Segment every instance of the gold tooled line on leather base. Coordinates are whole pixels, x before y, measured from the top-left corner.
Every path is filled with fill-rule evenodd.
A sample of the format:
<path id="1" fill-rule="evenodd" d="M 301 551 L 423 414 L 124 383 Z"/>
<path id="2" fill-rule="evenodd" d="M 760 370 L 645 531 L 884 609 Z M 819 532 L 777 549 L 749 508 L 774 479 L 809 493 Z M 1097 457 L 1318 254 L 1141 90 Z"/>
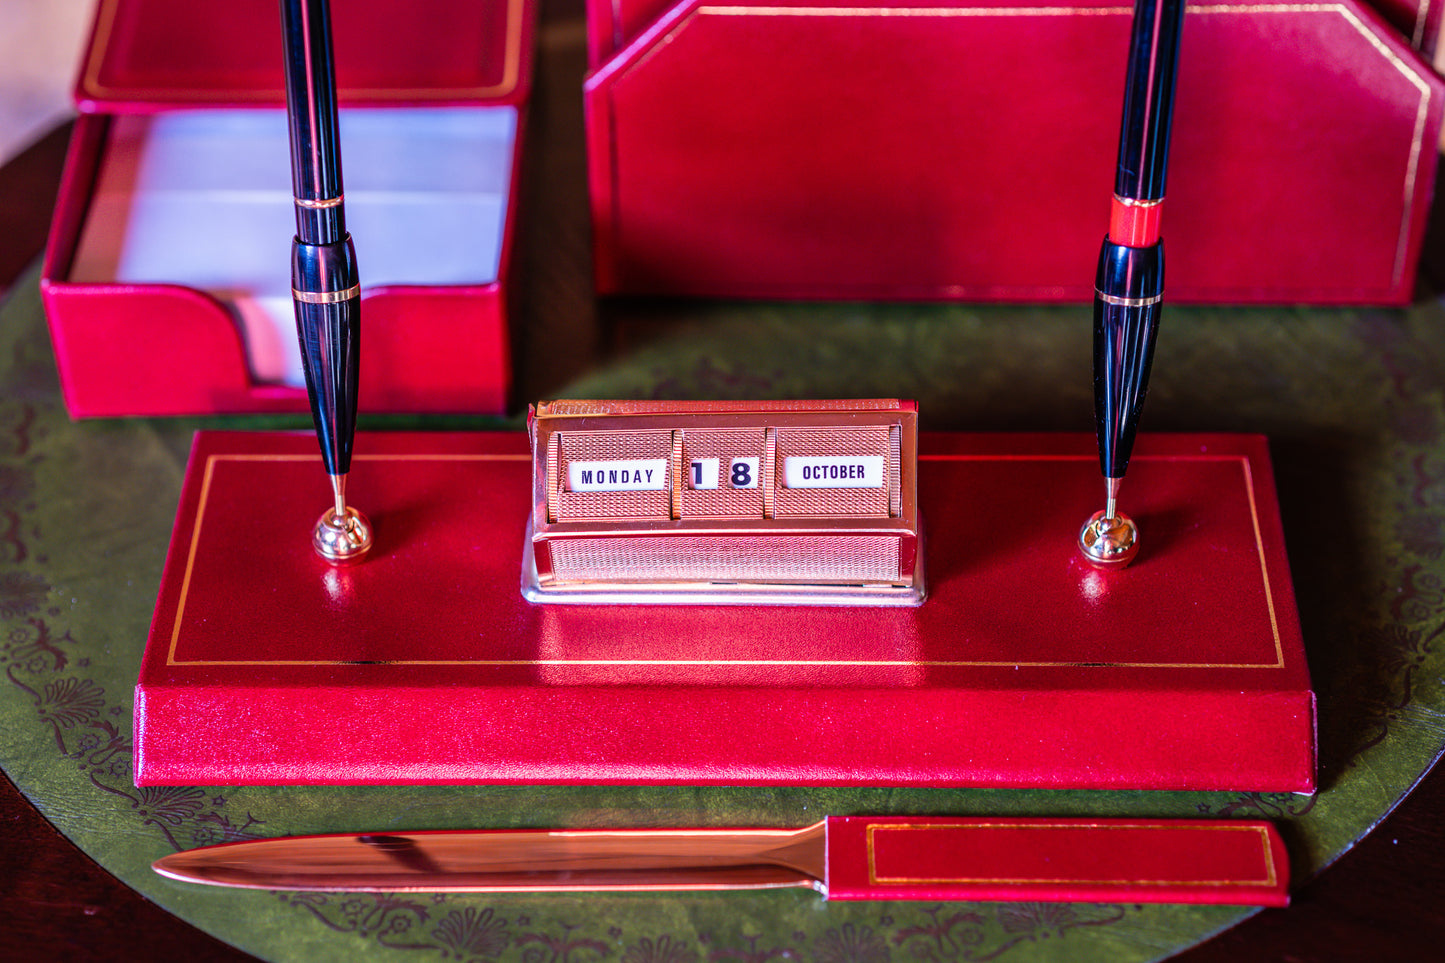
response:
<path id="1" fill-rule="evenodd" d="M 1267 828 L 1259 825 L 1223 825 L 1212 823 L 1195 826 L 1157 825 L 1146 822 L 1130 823 L 1094 823 L 1087 826 L 1064 822 L 1058 824 L 1023 822 L 1013 823 L 979 822 L 958 824 L 918 823 L 877 823 L 866 826 L 866 854 L 869 883 L 875 885 L 973 884 L 1014 885 L 1065 885 L 1247 887 L 1263 886 L 1272 887 L 1278 884 L 1272 844 Z M 946 878 L 880 875 L 877 868 L 874 834 L 880 831 L 1010 829 L 1038 830 L 1082 828 L 1101 830 L 1146 830 L 1163 829 L 1174 832 L 1242 832 L 1260 836 L 1264 874 L 1260 879 L 1217 878 L 1213 879 L 1082 879 L 1067 877 L 1024 876 L 1018 877 L 962 877 Z"/>

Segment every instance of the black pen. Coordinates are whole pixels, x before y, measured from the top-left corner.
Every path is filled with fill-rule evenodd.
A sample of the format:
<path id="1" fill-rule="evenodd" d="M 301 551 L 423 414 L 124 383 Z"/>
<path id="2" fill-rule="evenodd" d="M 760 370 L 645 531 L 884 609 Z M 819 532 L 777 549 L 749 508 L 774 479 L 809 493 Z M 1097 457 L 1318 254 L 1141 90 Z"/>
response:
<path id="1" fill-rule="evenodd" d="M 360 290 L 353 246 L 345 225 L 336 96 L 328 0 L 281 0 L 292 177 L 297 230 L 292 245 L 292 286 L 298 334 L 311 409 L 326 471 L 331 481 L 334 505 L 319 520 L 312 540 L 316 551 L 331 561 L 348 561 L 363 555 L 371 545 L 371 529 L 365 517 L 347 505 L 345 493 L 355 431 L 359 369 Z"/>
<path id="2" fill-rule="evenodd" d="M 1117 511 L 1117 497 L 1129 462 L 1150 372 L 1163 293 L 1164 259 L 1159 220 L 1164 197 L 1181 25 L 1185 6 L 1183 0 L 1135 0 L 1114 193 L 1109 228 L 1099 258 L 1094 306 L 1094 381 L 1095 411 L 1101 467 L 1106 483 L 1106 506 L 1085 525 L 1079 539 L 1086 557 L 1100 565 L 1127 565 L 1137 550 L 1137 533 L 1131 520 Z"/>

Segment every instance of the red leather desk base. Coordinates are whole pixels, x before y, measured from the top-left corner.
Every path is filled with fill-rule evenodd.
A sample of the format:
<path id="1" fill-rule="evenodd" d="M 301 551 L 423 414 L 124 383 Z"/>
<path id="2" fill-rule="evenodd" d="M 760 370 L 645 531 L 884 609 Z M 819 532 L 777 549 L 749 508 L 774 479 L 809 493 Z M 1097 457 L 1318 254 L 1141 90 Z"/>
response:
<path id="1" fill-rule="evenodd" d="M 520 555 L 529 501 L 530 459 L 523 434 L 373 434 L 358 438 L 349 495 L 374 521 L 378 542 L 364 563 L 335 570 L 312 555 L 308 532 L 330 496 L 310 435 L 206 432 L 197 435 L 136 693 L 138 784 L 431 783 L 582 783 L 849 784 L 1312 791 L 1314 783 L 1314 710 L 1265 442 L 1258 436 L 1151 436 L 1140 439 L 1123 502 L 1144 533 L 1140 559 L 1123 572 L 1096 572 L 1075 557 L 1074 534 L 1101 498 L 1093 438 L 1082 435 L 924 435 L 919 473 L 930 595 L 919 609 L 532 606 L 519 596 Z"/>

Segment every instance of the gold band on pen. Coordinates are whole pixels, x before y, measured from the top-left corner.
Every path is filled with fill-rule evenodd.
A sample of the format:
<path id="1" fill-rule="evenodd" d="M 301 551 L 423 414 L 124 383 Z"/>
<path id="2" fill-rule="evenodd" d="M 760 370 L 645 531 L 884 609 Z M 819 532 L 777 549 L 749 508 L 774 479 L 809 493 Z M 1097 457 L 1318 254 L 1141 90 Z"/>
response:
<path id="1" fill-rule="evenodd" d="M 1127 298 L 1106 294 L 1096 289 L 1097 297 L 1107 303 L 1118 306 L 1139 307 L 1160 303 L 1163 297 L 1162 293 L 1149 298 Z"/>
<path id="2" fill-rule="evenodd" d="M 339 195 L 332 198 L 326 198 L 313 200 L 309 199 L 293 198 L 296 205 L 304 208 L 316 210 L 328 209 L 340 206 L 343 202 L 344 195 Z"/>
<path id="3" fill-rule="evenodd" d="M 1164 198 L 1152 199 L 1138 199 L 1130 198 L 1115 194 L 1114 201 L 1124 206 L 1145 208 L 1159 206 L 1164 202 Z"/>
<path id="4" fill-rule="evenodd" d="M 331 304 L 343 302 L 359 296 L 361 290 L 359 284 L 341 291 L 329 292 L 306 292 L 292 288 L 292 293 L 295 300 L 311 304 Z"/>

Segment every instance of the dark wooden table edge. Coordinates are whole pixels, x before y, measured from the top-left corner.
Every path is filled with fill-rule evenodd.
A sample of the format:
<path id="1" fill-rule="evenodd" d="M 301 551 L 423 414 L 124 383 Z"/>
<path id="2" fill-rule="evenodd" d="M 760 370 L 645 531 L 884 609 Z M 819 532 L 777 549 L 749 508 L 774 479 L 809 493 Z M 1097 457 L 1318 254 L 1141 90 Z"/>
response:
<path id="1" fill-rule="evenodd" d="M 1237 963 L 1255 960 L 1321 961 L 1431 958 L 1445 945 L 1445 908 L 1438 895 L 1445 891 L 1445 774 L 1436 766 L 1376 829 L 1321 874 L 1297 888 L 1290 908 L 1265 910 L 1175 958 L 1184 963 Z M 249 960 L 250 956 L 171 915 L 107 872 L 51 825 L 7 777 L 0 782 L 0 928 L 8 959 L 112 960 L 143 956 L 150 960 Z M 70 125 L 65 123 L 0 168 L 0 300 L 43 249 L 58 187 Z"/>

